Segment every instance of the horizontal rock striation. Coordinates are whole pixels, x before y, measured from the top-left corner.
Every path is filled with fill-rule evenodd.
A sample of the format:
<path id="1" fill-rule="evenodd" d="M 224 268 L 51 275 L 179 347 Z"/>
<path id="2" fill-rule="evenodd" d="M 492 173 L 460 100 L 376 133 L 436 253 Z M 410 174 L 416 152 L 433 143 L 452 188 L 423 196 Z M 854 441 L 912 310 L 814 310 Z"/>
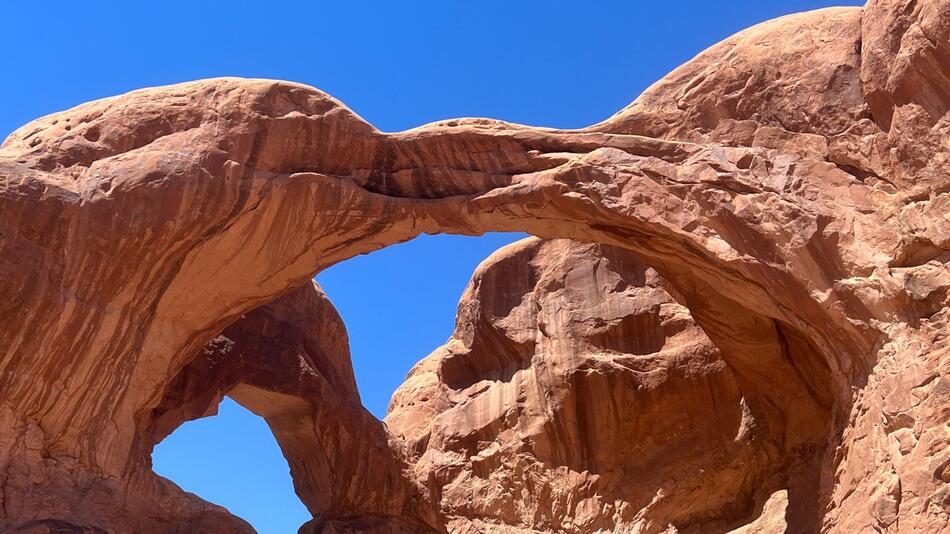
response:
<path id="1" fill-rule="evenodd" d="M 681 531 L 939 532 L 947 529 L 950 503 L 948 296 L 950 285 L 950 88 L 950 4 L 945 0 L 871 0 L 866 7 L 814 11 L 757 25 L 709 49 L 663 79 L 611 119 L 581 130 L 553 130 L 484 119 L 455 119 L 393 134 L 381 133 L 331 97 L 303 85 L 263 80 L 215 79 L 137 91 L 38 119 L 11 134 L 0 152 L 0 530 L 99 532 L 245 532 L 248 525 L 153 475 L 147 458 L 153 444 L 181 422 L 207 413 L 225 393 L 267 418 L 290 462 L 299 494 L 316 517 L 304 529 L 314 532 L 508 529 Z M 488 231 L 525 231 L 539 237 L 598 243 L 530 242 L 498 254 L 475 275 L 452 342 L 422 363 L 396 398 L 385 429 L 359 407 L 339 320 L 309 279 L 330 264 L 426 233 L 478 234 Z M 662 429 L 674 420 L 706 430 L 700 438 Z M 502 499 L 497 487 L 518 488 L 518 495 Z"/>

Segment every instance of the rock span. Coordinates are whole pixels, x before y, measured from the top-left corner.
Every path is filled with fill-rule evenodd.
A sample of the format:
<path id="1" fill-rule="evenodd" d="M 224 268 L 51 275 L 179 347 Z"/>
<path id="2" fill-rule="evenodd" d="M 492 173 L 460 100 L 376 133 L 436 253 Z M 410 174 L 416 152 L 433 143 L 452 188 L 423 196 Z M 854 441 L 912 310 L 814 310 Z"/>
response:
<path id="1" fill-rule="evenodd" d="M 785 17 L 747 29 L 698 55 L 605 122 L 578 131 L 536 128 L 483 119 L 458 119 L 391 134 L 379 132 L 337 101 L 307 86 L 263 80 L 217 79 L 138 91 L 39 119 L 14 132 L 0 149 L 0 526 L 12 532 L 248 532 L 249 525 L 154 475 L 148 456 L 155 442 L 188 419 L 208 414 L 225 393 L 266 418 L 289 461 L 297 491 L 314 516 L 304 532 L 863 532 L 939 532 L 947 529 L 950 510 L 950 397 L 947 305 L 950 271 L 950 1 L 872 0 L 863 8 L 828 9 Z M 310 278 L 327 265 L 429 232 L 475 233 L 522 230 L 540 237 L 500 251 L 481 267 L 463 299 L 454 338 L 420 363 L 395 397 L 385 427 L 360 407 L 339 318 Z"/>

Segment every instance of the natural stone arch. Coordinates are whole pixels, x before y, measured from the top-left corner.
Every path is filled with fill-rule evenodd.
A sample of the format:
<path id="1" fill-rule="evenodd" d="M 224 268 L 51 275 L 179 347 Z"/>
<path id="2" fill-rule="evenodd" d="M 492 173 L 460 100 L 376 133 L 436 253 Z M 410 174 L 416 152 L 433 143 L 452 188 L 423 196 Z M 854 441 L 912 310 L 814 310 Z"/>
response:
<path id="1" fill-rule="evenodd" d="M 156 109 L 181 109 L 182 115 L 238 117 L 222 124 L 206 118 L 175 132 L 121 133 L 120 141 L 157 138 L 144 146 L 108 158 L 98 154 L 77 179 L 81 187 L 92 178 L 98 184 L 77 214 L 82 231 L 72 231 L 81 249 L 97 249 L 92 241 L 108 230 L 143 236 L 154 231 L 147 247 L 128 239 L 109 239 L 102 254 L 152 266 L 125 272 L 137 296 L 129 299 L 112 332 L 95 330 L 104 340 L 75 351 L 91 360 L 116 362 L 104 375 L 126 382 L 102 390 L 83 383 L 79 395 L 89 403 L 115 402 L 113 415 L 119 428 L 132 429 L 126 420 L 142 426 L 176 373 L 210 337 L 243 313 L 301 284 L 319 269 L 350 256 L 428 232 L 526 231 L 545 237 L 571 237 L 619 245 L 639 252 L 689 297 L 707 300 L 711 317 L 731 313 L 730 323 L 746 329 L 722 334 L 736 345 L 731 365 L 762 369 L 761 355 L 771 354 L 770 363 L 786 366 L 776 334 L 751 345 L 748 336 L 761 337 L 763 321 L 784 320 L 820 346 L 865 350 L 853 328 L 839 319 L 813 326 L 801 316 L 810 312 L 804 289 L 787 283 L 791 276 L 753 256 L 745 261 L 721 239 L 716 242 L 734 265 L 710 252 L 705 236 L 686 235 L 655 208 L 680 201 L 677 189 L 686 188 L 702 202 L 731 187 L 779 197 L 760 188 L 773 155 L 764 149 L 711 147 L 628 136 L 581 132 L 536 131 L 486 120 L 434 126 L 406 134 L 381 135 L 328 97 L 308 88 L 281 83 L 226 80 L 133 94 L 127 106 L 98 103 L 105 109 L 92 123 L 99 133 L 97 143 L 110 146 L 110 113 Z M 51 430 L 62 424 L 63 440 L 77 444 L 79 456 L 111 474 L 134 468 L 135 433 L 90 433 L 87 425 L 101 424 L 101 414 L 91 414 L 89 423 L 55 408 L 72 395 L 53 400 Z M 811 410 L 799 410 L 804 386 L 791 384 L 774 397 L 779 412 L 763 419 L 801 416 L 796 432 L 817 426 Z M 159 190 L 162 204 L 141 211 L 142 189 Z M 683 183 L 685 176 L 714 172 L 717 166 L 725 170 L 708 182 Z M 847 373 L 825 376 L 821 389 L 837 377 L 839 389 L 850 383 Z M 138 345 L 138 363 L 113 357 Z M 122 327 L 149 325 L 141 337 L 125 336 Z M 741 221 L 735 235 L 763 233 Z M 692 222 L 702 229 L 712 226 L 702 212 Z M 101 279 L 102 273 L 80 273 L 79 282 Z M 744 306 L 724 297 L 726 291 L 742 296 Z M 622 198 L 629 191 L 646 201 L 640 204 Z M 288 174 L 288 161 L 307 171 Z M 101 384 L 102 370 L 86 378 Z M 151 128 L 147 119 L 126 123 Z M 825 163 L 826 173 L 846 175 Z M 172 257 L 154 258 L 154 251 L 166 251 Z M 210 92 L 210 101 L 191 96 Z M 793 253 L 809 255 L 804 246 Z"/>
<path id="2" fill-rule="evenodd" d="M 418 528 L 425 525 L 417 517 L 426 518 L 427 510 L 416 503 L 413 485 L 403 477 L 404 461 L 390 449 L 389 436 L 381 423 L 361 406 L 351 364 L 346 331 L 341 318 L 318 285 L 311 283 L 277 300 L 249 312 L 208 343 L 171 381 L 161 402 L 151 413 L 149 431 L 142 439 L 149 448 L 186 421 L 203 416 L 215 408 L 225 395 L 266 420 L 290 465 L 296 491 L 314 516 L 341 514 L 398 518 Z"/>
<path id="3" fill-rule="evenodd" d="M 797 109 L 801 95 L 788 90 L 799 74 L 831 86 L 861 87 L 854 43 L 890 11 L 881 8 L 862 19 L 860 9 L 821 11 L 767 24 L 732 38 L 671 75 L 617 117 L 585 130 L 567 131 L 533 128 L 480 119 L 449 121 L 395 134 L 380 133 L 330 97 L 304 86 L 270 81 L 216 80 L 141 91 L 43 118 L 12 134 L 0 153 L 0 224 L 18 231 L 1 245 L 4 257 L 20 257 L 20 264 L 0 264 L 3 293 L 11 296 L 2 316 L 4 419 L 16 430 L 5 449 L 26 452 L 39 470 L 68 481 L 62 466 L 102 479 L 119 494 L 140 475 L 139 440 L 174 379 L 209 340 L 242 315 L 303 285 L 315 272 L 343 259 L 428 232 L 526 231 L 541 237 L 589 240 L 635 250 L 673 285 L 740 378 L 763 388 L 765 417 L 804 447 L 826 442 L 814 515 L 830 504 L 847 509 L 851 491 L 832 482 L 841 462 L 830 454 L 846 425 L 871 424 L 852 411 L 853 388 L 862 388 L 880 353 L 892 354 L 910 339 L 925 336 L 945 293 L 946 280 L 925 270 L 928 261 L 945 262 L 939 220 L 946 193 L 940 158 L 908 166 L 882 155 L 891 142 L 882 128 L 914 122 L 912 110 L 895 110 L 899 121 L 871 122 L 861 91 L 843 91 L 839 107 L 819 107 L 800 128 L 765 110 Z M 816 39 L 791 42 L 800 57 L 810 57 L 814 43 L 830 35 L 830 50 L 785 79 L 770 79 L 765 92 L 752 87 L 736 108 L 725 94 L 695 101 L 691 83 L 728 84 L 733 71 L 694 70 L 718 55 L 752 59 L 731 65 L 755 73 L 772 60 L 745 43 L 750 35 L 774 38 L 802 32 Z M 937 152 L 946 118 L 929 122 L 914 153 Z M 690 112 L 686 118 L 653 113 L 671 95 Z M 845 108 L 846 131 L 828 130 L 823 112 Z M 61 516 L 78 514 L 69 502 L 51 504 L 52 493 L 36 499 Z M 933 2 L 917 15 L 925 24 L 946 14 Z M 927 279 L 924 290 L 905 291 L 907 280 Z M 636 136 L 642 116 L 649 120 L 651 137 Z M 941 110 L 931 101 L 940 91 L 929 91 L 926 110 Z M 684 131 L 656 126 L 669 118 Z M 23 380 L 21 370 L 29 368 L 37 380 Z M 893 106 L 914 107 L 902 96 Z M 892 490 L 880 496 L 886 509 Z M 878 454 L 871 465 L 886 465 Z"/>

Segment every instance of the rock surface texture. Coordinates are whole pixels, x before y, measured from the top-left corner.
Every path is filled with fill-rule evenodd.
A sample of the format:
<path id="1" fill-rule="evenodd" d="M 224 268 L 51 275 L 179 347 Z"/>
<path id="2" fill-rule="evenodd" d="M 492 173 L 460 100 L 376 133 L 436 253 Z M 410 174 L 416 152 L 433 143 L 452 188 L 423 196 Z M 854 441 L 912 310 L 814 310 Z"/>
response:
<path id="1" fill-rule="evenodd" d="M 785 486 L 771 477 L 782 474 L 789 463 L 782 437 L 770 434 L 753 415 L 753 406 L 717 349 L 684 307 L 664 289 L 661 277 L 630 250 L 563 240 L 545 241 L 531 238 L 498 251 L 478 269 L 460 304 L 457 328 L 451 340 L 417 365 L 394 397 L 386 422 L 390 430 L 408 443 L 415 479 L 428 481 L 452 532 L 483 532 L 501 524 L 505 532 L 612 532 L 688 523 L 709 532 L 751 512 L 758 492 Z"/>
<path id="2" fill-rule="evenodd" d="M 154 444 L 183 422 L 210 413 L 225 393 L 266 419 L 289 461 L 298 493 L 314 515 L 302 532 L 723 532 L 930 533 L 950 530 L 950 4 L 947 0 L 872 0 L 863 8 L 826 9 L 765 22 L 715 45 L 661 80 L 613 118 L 581 130 L 557 130 L 462 118 L 391 134 L 379 132 L 333 98 L 303 85 L 263 80 L 217 79 L 138 91 L 39 119 L 12 133 L 0 151 L 0 532 L 250 532 L 248 524 L 151 473 L 149 455 Z M 487 231 L 524 231 L 540 237 L 500 250 L 480 267 L 463 298 L 453 339 L 419 363 L 395 396 L 385 425 L 368 415 L 359 404 L 340 318 L 310 278 L 330 264 L 426 233 L 478 234 Z"/>

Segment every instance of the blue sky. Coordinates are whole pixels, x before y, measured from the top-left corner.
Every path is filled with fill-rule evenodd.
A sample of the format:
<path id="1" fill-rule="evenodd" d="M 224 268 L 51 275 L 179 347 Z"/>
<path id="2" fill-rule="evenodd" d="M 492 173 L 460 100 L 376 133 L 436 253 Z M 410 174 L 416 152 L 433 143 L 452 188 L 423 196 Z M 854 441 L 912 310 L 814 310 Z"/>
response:
<path id="1" fill-rule="evenodd" d="M 31 119 L 90 100 L 149 86 L 224 75 L 288 79 L 310 84 L 333 94 L 381 130 L 394 131 L 449 117 L 484 116 L 543 126 L 578 127 L 602 120 L 631 101 L 644 88 L 704 48 L 752 24 L 788 13 L 832 5 L 861 5 L 854 1 L 613 1 L 591 2 L 527 1 L 280 2 L 204 2 L 171 0 L 160 2 L 9 2 L 0 19 L 0 73 L 0 138 Z M 390 396 L 413 364 L 449 337 L 459 296 L 475 266 L 494 249 L 520 236 L 496 234 L 477 238 L 445 236 L 425 237 L 337 265 L 317 277 L 341 312 L 349 330 L 357 379 L 366 407 L 382 418 Z M 309 516 L 294 495 L 285 463 L 264 422 L 227 400 L 218 416 L 186 424 L 155 450 L 155 470 L 188 490 L 224 505 L 266 534 L 292 533 Z"/>

